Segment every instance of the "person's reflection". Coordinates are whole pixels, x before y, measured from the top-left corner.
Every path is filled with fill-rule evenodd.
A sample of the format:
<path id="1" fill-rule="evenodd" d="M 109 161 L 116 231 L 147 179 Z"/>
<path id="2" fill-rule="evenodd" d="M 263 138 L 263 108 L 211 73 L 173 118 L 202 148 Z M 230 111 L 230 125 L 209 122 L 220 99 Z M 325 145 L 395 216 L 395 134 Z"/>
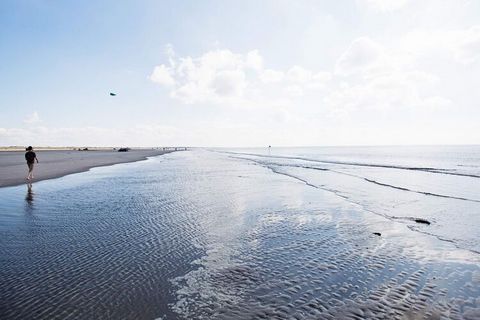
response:
<path id="1" fill-rule="evenodd" d="M 34 193 L 32 189 L 32 185 L 31 183 L 27 183 L 27 192 L 26 197 L 25 199 L 29 207 L 33 207 Z"/>

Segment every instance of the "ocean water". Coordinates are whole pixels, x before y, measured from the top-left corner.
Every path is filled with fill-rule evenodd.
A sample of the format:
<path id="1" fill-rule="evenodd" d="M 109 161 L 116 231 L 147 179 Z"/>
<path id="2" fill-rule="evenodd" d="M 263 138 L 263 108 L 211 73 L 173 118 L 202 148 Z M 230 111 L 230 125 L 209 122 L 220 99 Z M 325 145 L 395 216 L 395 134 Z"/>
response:
<path id="1" fill-rule="evenodd" d="M 87 172 L 27 185 L 0 189 L 0 319 L 346 319 L 478 319 L 480 314 L 480 263 L 477 234 L 468 234 L 478 223 L 478 218 L 463 224 L 465 229 L 454 223 L 463 219 L 450 217 L 450 228 L 443 224 L 451 207 L 465 217 L 475 217 L 476 208 L 474 182 L 455 184 L 449 178 L 474 179 L 478 154 L 466 148 L 461 164 L 442 165 L 446 160 L 423 161 L 406 152 L 400 164 L 393 155 L 363 150 L 337 150 L 338 154 L 320 149 L 252 150 L 208 150 L 198 149 L 155 157 L 145 161 L 92 169 Z M 409 174 L 419 174 L 415 181 L 400 174 L 385 174 L 384 170 L 402 170 Z M 459 175 L 428 172 L 432 170 L 458 170 Z M 411 219 L 420 217 L 431 221 L 430 225 L 420 224 Z M 440 181 L 451 182 L 450 186 L 437 186 Z M 428 180 L 432 173 L 440 180 Z M 409 208 L 408 214 L 397 208 Z M 473 211 L 462 213 L 460 207 Z M 395 169 L 406 165 L 412 169 Z"/>
<path id="2" fill-rule="evenodd" d="M 314 187 L 332 192 L 348 201 L 359 205 L 364 209 L 392 220 L 402 221 L 410 226 L 412 230 L 429 234 L 445 241 L 450 241 L 460 248 L 480 253 L 480 146 L 471 146 L 345 147 L 301 148 L 241 149 L 227 150 L 244 159 L 249 159 L 276 172 L 298 179 Z M 417 218 L 427 220 L 430 225 L 414 223 Z"/>

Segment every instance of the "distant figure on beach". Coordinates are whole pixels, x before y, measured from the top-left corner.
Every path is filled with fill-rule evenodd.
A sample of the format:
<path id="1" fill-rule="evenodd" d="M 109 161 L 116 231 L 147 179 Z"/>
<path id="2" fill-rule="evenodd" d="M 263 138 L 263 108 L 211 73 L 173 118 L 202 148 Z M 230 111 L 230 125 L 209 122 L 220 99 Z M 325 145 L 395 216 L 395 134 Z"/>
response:
<path id="1" fill-rule="evenodd" d="M 27 162 L 28 170 L 27 180 L 30 180 L 34 178 L 33 174 L 34 164 L 35 160 L 38 164 L 38 160 L 32 146 L 30 146 L 26 148 L 25 158 Z"/>

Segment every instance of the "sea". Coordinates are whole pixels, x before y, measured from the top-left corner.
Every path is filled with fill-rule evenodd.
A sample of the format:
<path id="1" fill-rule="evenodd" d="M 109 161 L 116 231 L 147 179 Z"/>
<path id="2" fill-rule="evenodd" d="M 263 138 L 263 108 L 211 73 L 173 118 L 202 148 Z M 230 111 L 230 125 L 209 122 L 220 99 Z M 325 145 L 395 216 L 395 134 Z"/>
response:
<path id="1" fill-rule="evenodd" d="M 154 157 L 142 161 L 97 168 L 60 178 L 0 189 L 0 319 L 480 319 L 480 146 L 336 147 L 271 148 L 195 148 Z"/>
<path id="2" fill-rule="evenodd" d="M 393 146 L 371 147 L 329 147 L 287 148 L 239 149 L 227 150 L 241 158 L 251 160 L 279 174 L 283 174 L 302 181 L 313 187 L 331 192 L 348 201 L 359 205 L 364 209 L 392 220 L 400 220 L 410 225 L 413 230 L 426 233 L 445 241 L 449 241 L 461 248 L 480 253 L 480 145 L 470 146 Z M 422 219 L 430 223 L 421 224 L 415 223 L 415 219 Z"/>

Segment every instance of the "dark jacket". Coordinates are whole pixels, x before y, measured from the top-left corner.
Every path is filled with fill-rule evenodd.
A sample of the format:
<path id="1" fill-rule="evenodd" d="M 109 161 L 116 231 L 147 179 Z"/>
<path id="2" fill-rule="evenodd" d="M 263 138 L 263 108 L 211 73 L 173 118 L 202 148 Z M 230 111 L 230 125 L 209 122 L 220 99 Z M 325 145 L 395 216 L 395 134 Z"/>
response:
<path id="1" fill-rule="evenodd" d="M 34 163 L 36 156 L 35 152 L 31 151 L 27 151 L 25 154 L 25 158 L 27 162 L 27 163 L 31 164 L 29 163 Z"/>

